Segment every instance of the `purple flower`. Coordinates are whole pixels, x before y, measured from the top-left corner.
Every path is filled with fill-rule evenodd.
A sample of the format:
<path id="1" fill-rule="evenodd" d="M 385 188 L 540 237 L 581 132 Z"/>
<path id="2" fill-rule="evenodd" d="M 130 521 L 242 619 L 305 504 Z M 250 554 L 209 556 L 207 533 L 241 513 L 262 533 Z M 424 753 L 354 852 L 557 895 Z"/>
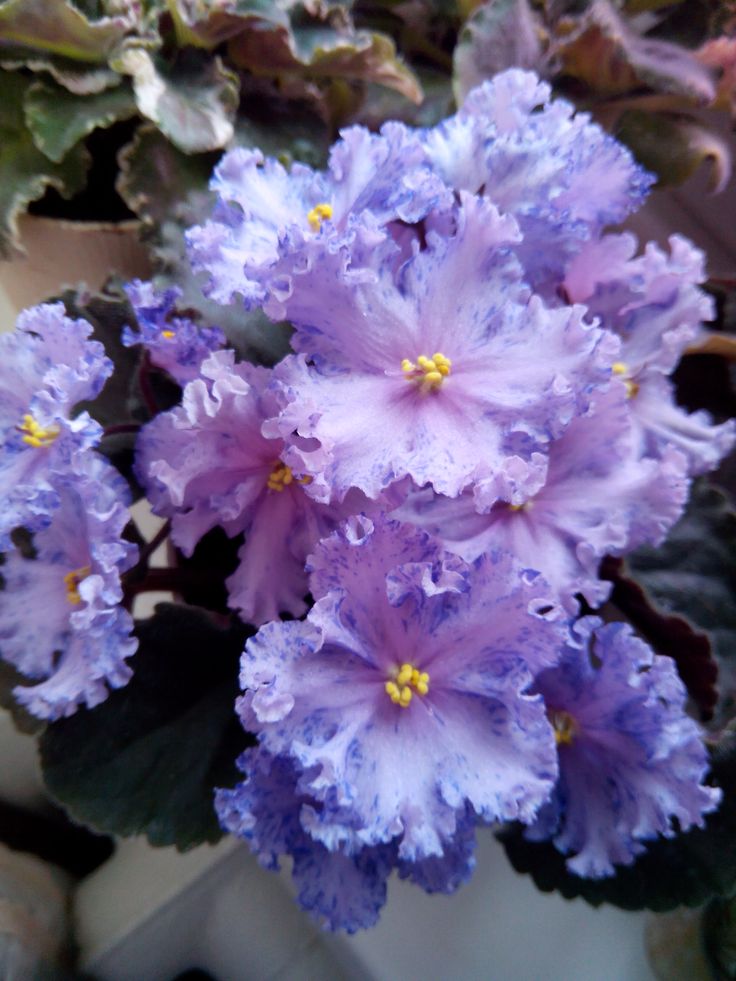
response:
<path id="1" fill-rule="evenodd" d="M 328 461 L 302 458 L 305 473 L 322 478 L 339 500 L 352 486 L 375 498 L 396 480 L 408 475 L 418 484 L 430 483 L 437 491 L 454 497 L 474 481 L 499 476 L 512 456 L 528 458 L 562 433 L 576 413 L 586 410 L 593 388 L 607 382 L 617 346 L 614 338 L 583 321 L 584 307 L 548 309 L 521 283 L 521 271 L 507 249 L 518 237 L 514 220 L 502 217 L 490 203 L 463 194 L 452 238 L 429 233 L 427 246 L 395 271 L 381 260 L 375 281 L 348 286 L 328 280 L 329 266 L 314 270 L 309 290 L 303 288 L 288 309 L 297 326 L 292 345 L 316 366 L 308 368 L 304 359 L 285 359 L 279 377 L 284 394 L 281 429 L 319 443 Z"/>
<path id="2" fill-rule="evenodd" d="M 317 502 L 304 492 L 310 478 L 284 462 L 285 440 L 262 435 L 263 422 L 279 410 L 268 387 L 273 372 L 245 363 L 235 364 L 233 351 L 225 350 L 211 354 L 202 364 L 200 377 L 186 384 L 180 407 L 157 416 L 140 434 L 137 450 L 137 470 L 156 514 L 172 518 L 172 540 L 188 556 L 201 537 L 217 525 L 231 536 L 247 533 L 239 554 L 240 566 L 227 581 L 230 605 L 239 611 L 245 621 L 260 624 L 285 612 L 299 617 L 306 609 L 307 576 L 303 566 L 310 550 L 341 518 L 363 503 L 350 497 L 337 509 Z"/>
<path id="3" fill-rule="evenodd" d="M 685 714 L 686 693 L 671 659 L 655 655 L 634 633 L 628 624 L 612 623 L 602 627 L 596 618 L 586 618 L 578 624 L 580 647 L 569 647 L 559 665 L 540 674 L 534 688 L 543 695 L 558 743 L 560 778 L 551 801 L 540 810 L 537 821 L 525 833 L 536 840 L 551 838 L 558 850 L 569 856 L 566 864 L 573 873 L 593 879 L 614 874 L 616 864 L 629 864 L 646 849 L 645 842 L 660 835 L 671 837 L 679 830 L 702 825 L 704 815 L 717 808 L 722 791 L 702 784 L 708 768 L 708 759 L 697 724 Z"/>
<path id="4" fill-rule="evenodd" d="M 21 525 L 33 531 L 44 526 L 60 501 L 52 484 L 53 473 L 67 471 L 74 452 L 96 444 L 102 430 L 85 411 L 72 418 L 74 406 L 96 397 L 113 368 L 100 343 L 88 340 L 93 328 L 86 321 L 67 318 L 61 303 L 31 307 L 19 316 L 15 331 L 0 337 L 0 427 L 3 449 L 0 461 L 0 485 L 2 497 L 2 515 L 0 519 L 0 550 L 12 548 L 9 532 Z"/>
<path id="5" fill-rule="evenodd" d="M 391 849 L 384 846 L 363 849 L 353 856 L 341 850 L 330 851 L 322 844 L 311 838 L 302 825 L 300 815 L 304 809 L 315 806 L 315 801 L 300 788 L 301 772 L 292 759 L 272 756 L 260 750 L 247 750 L 237 762 L 247 779 L 232 789 L 218 789 L 214 803 L 223 829 L 245 839 L 266 868 L 278 870 L 280 857 L 285 854 L 293 858 L 292 873 L 301 906 L 331 930 L 343 929 L 350 933 L 375 925 L 386 898 L 386 881 L 393 865 Z"/>
<path id="6" fill-rule="evenodd" d="M 264 752 L 293 758 L 304 773 L 300 786 L 320 805 L 300 820 L 311 836 L 332 851 L 341 848 L 353 854 L 364 847 L 396 843 L 401 861 L 418 862 L 457 849 L 457 835 L 466 836 L 467 807 L 485 822 L 512 818 L 530 822 L 555 781 L 553 741 L 541 701 L 526 694 L 534 673 L 556 661 L 567 631 L 539 576 L 523 572 L 508 555 L 492 554 L 469 566 L 456 557 L 445 555 L 430 538 L 407 525 L 351 518 L 344 530 L 322 542 L 310 560 L 310 588 L 317 601 L 304 622 L 270 623 L 248 642 L 242 659 L 240 713 L 246 728 L 257 733 Z"/>
<path id="7" fill-rule="evenodd" d="M 126 481 L 101 457 L 89 451 L 75 458 L 71 472 L 53 480 L 59 503 L 48 526 L 38 531 L 34 537 L 35 559 L 23 558 L 18 551 L 7 556 L 2 572 L 6 587 L 0 594 L 0 655 L 30 679 L 39 679 L 35 686 L 18 686 L 13 694 L 33 714 L 50 721 L 71 714 L 82 704 L 92 707 L 105 699 L 110 688 L 118 688 L 128 682 L 132 671 L 125 662 L 135 651 L 138 642 L 131 637 L 133 620 L 120 605 L 122 594 L 120 577 L 136 560 L 136 547 L 120 538 L 128 519 L 129 490 Z"/>
<path id="8" fill-rule="evenodd" d="M 209 296 L 221 303 L 229 303 L 239 293 L 249 307 L 263 301 L 269 294 L 272 280 L 277 278 L 283 291 L 300 260 L 302 248 L 316 242 L 319 253 L 326 255 L 354 242 L 354 224 L 367 215 L 371 227 L 381 228 L 393 222 L 416 222 L 440 201 L 449 202 L 449 192 L 428 167 L 420 139 L 403 125 L 391 121 L 376 135 L 358 126 L 343 130 L 331 153 L 328 173 L 318 173 L 301 164 L 293 164 L 289 170 L 256 150 L 236 149 L 228 152 L 215 170 L 211 188 L 218 193 L 218 206 L 212 220 L 187 232 L 192 268 L 210 273 Z M 351 259 L 358 261 L 353 248 Z"/>
<path id="9" fill-rule="evenodd" d="M 551 88 L 531 73 L 512 68 L 471 91 L 457 115 L 422 133 L 428 156 L 444 181 L 454 188 L 483 194 L 504 213 L 515 216 L 523 236 L 516 250 L 522 262 L 528 283 L 548 297 L 552 297 L 564 273 L 566 261 L 577 253 L 586 240 L 597 237 L 606 225 L 618 223 L 640 206 L 654 178 L 637 165 L 628 149 L 605 133 L 586 113 L 575 113 L 573 105 L 562 99 L 550 100 Z"/>
<path id="10" fill-rule="evenodd" d="M 141 330 L 137 334 L 128 326 L 123 327 L 122 342 L 127 347 L 141 343 L 150 354 L 152 363 L 166 372 L 181 386 L 197 377 L 201 364 L 211 352 L 223 346 L 226 338 L 217 327 L 200 327 L 187 318 L 174 315 L 176 301 L 182 294 L 178 288 L 172 288 L 165 291 L 157 291 L 152 284 L 134 280 L 125 287 L 125 292 L 135 312 Z"/>
<path id="11" fill-rule="evenodd" d="M 498 481 L 494 481 L 489 492 L 483 481 L 456 499 L 439 497 L 427 489 L 411 494 L 394 516 L 418 524 L 441 541 L 468 562 L 493 549 L 507 549 L 525 565 L 537 569 L 556 590 L 561 602 L 573 613 L 577 610 L 576 594 L 581 593 L 593 607 L 607 599 L 611 584 L 598 579 L 599 560 L 606 554 L 620 555 L 644 543 L 659 544 L 681 514 L 688 494 L 687 462 L 680 452 L 670 447 L 659 460 L 641 458 L 625 392 L 618 385 L 597 396 L 590 413 L 576 417 L 562 436 L 550 444 L 548 461 L 538 456 L 527 466 L 519 459 L 507 472 L 503 500 L 497 501 Z"/>
<path id="12" fill-rule="evenodd" d="M 704 254 L 680 236 L 671 236 L 669 256 L 651 242 L 641 256 L 635 256 L 636 239 L 629 234 L 607 236 L 588 244 L 569 265 L 564 288 L 570 300 L 584 302 L 606 327 L 620 336 L 622 342 L 620 354 L 612 369 L 630 398 L 632 418 L 639 430 L 642 452 L 660 456 L 673 445 L 686 455 L 691 475 L 713 469 L 734 444 L 736 433 L 733 420 L 715 427 L 706 411 L 689 414 L 675 403 L 673 387 L 667 376 L 673 371 L 685 350 L 703 334 L 702 321 L 713 319 L 713 301 L 698 287 L 705 279 Z"/>

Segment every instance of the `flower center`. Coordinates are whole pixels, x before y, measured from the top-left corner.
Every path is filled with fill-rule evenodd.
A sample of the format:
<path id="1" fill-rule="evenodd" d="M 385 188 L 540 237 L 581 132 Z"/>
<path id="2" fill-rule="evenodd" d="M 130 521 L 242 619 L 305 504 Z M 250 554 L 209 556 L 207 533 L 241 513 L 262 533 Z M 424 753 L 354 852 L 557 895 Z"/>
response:
<path id="1" fill-rule="evenodd" d="M 78 605 L 81 601 L 81 597 L 78 588 L 80 584 L 91 572 L 91 566 L 87 566 L 81 567 L 66 574 L 63 579 L 67 592 L 67 599 L 71 605 Z"/>
<path id="2" fill-rule="evenodd" d="M 419 383 L 420 388 L 424 391 L 433 391 L 439 389 L 444 379 L 450 374 L 452 362 L 441 353 L 437 352 L 430 358 L 424 355 L 418 355 L 416 364 L 408 359 L 404 359 L 401 363 L 401 368 L 406 380 Z"/>
<path id="3" fill-rule="evenodd" d="M 403 663 L 396 673 L 393 680 L 388 680 L 385 685 L 385 690 L 391 701 L 403 708 L 407 708 L 413 697 L 413 689 L 420 695 L 426 695 L 429 690 L 429 673 L 421 672 L 409 663 Z"/>
<path id="4" fill-rule="evenodd" d="M 18 431 L 24 434 L 22 438 L 23 442 L 35 448 L 47 447 L 51 445 L 60 434 L 60 430 L 58 426 L 54 425 L 45 428 L 40 425 L 30 413 L 23 416 L 23 424 L 17 427 Z"/>
<path id="5" fill-rule="evenodd" d="M 318 203 L 315 207 L 310 210 L 307 216 L 307 220 L 311 228 L 314 232 L 318 232 L 323 221 L 331 219 L 333 215 L 333 207 L 328 203 Z"/>
<path id="6" fill-rule="evenodd" d="M 613 362 L 611 369 L 614 375 L 622 376 L 625 385 L 627 398 L 632 398 L 636 396 L 639 390 L 639 385 L 629 377 L 629 366 L 624 362 Z"/>
<path id="7" fill-rule="evenodd" d="M 161 331 L 161 337 L 165 339 L 171 339 L 175 337 L 175 330 L 168 328 Z"/>
<path id="8" fill-rule="evenodd" d="M 557 745 L 568 745 L 572 743 L 578 731 L 578 726 L 576 721 L 569 713 L 564 710 L 549 710 L 548 715 L 554 731 L 555 739 Z"/>
<path id="9" fill-rule="evenodd" d="M 293 483 L 295 479 L 297 483 L 304 485 L 311 483 L 312 479 L 308 474 L 300 478 L 294 478 L 293 472 L 289 466 L 280 461 L 277 461 L 268 477 L 267 488 L 272 491 L 281 492 L 288 486 Z"/>

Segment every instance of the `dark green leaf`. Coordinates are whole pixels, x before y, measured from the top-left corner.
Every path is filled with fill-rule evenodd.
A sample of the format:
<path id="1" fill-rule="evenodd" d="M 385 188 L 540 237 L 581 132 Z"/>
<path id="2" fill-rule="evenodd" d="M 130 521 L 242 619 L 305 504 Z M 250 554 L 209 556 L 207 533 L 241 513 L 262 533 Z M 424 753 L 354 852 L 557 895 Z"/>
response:
<path id="1" fill-rule="evenodd" d="M 646 168 L 658 175 L 658 186 L 680 185 L 705 162 L 710 166 L 710 189 L 714 194 L 722 191 L 728 183 L 732 169 L 731 150 L 722 136 L 702 123 L 688 116 L 672 113 L 629 110 L 622 114 L 616 128 L 616 136 L 630 147 L 639 162 Z"/>
<path id="2" fill-rule="evenodd" d="M 26 122 L 38 149 L 52 161 L 59 163 L 77 142 L 99 127 L 105 128 L 114 122 L 134 116 L 138 110 L 131 90 L 127 83 L 103 91 L 93 95 L 76 95 L 58 85 L 37 81 L 27 91 L 24 104 Z"/>
<path id="3" fill-rule="evenodd" d="M 299 5 L 295 5 L 289 27 L 281 26 L 268 31 L 248 28 L 228 43 L 228 53 L 234 64 L 255 74 L 282 79 L 299 78 L 360 80 L 384 85 L 395 89 L 413 102 L 419 103 L 423 97 L 414 72 L 398 57 L 394 42 L 387 36 L 376 32 L 355 30 L 348 21 L 336 28 L 328 21 L 314 17 Z"/>
<path id="4" fill-rule="evenodd" d="M 723 981 L 733 981 L 736 977 L 736 899 L 718 899 L 712 901 L 703 912 L 702 927 L 702 940 L 710 963 L 711 973 L 710 977 Z"/>
<path id="5" fill-rule="evenodd" d="M 225 67 L 219 57 L 204 56 L 192 49 L 181 52 L 173 66 L 141 44 L 126 47 L 111 63 L 115 69 L 132 77 L 133 87 L 138 108 L 141 114 L 155 123 L 162 132 L 185 153 L 199 153 L 224 147 L 233 136 L 233 119 L 239 102 L 239 84 L 237 75 Z"/>
<path id="6" fill-rule="evenodd" d="M 79 406 L 80 410 L 85 409 L 104 427 L 112 426 L 133 421 L 146 421 L 148 417 L 137 382 L 140 347 L 126 348 L 121 341 L 122 326 L 135 324 L 135 316 L 122 290 L 110 286 L 105 292 L 89 293 L 71 289 L 57 297 L 65 304 L 69 316 L 87 320 L 93 327 L 93 338 L 103 344 L 107 356 L 113 361 L 114 370 L 97 399 Z"/>
<path id="7" fill-rule="evenodd" d="M 720 722 L 736 714 L 736 564 L 736 518 L 730 502 L 723 493 L 702 480 L 694 485 L 690 503 L 684 516 L 659 548 L 641 548 L 627 557 L 627 564 L 633 578 L 644 587 L 657 607 L 666 614 L 684 616 L 699 629 L 708 631 L 719 663 L 720 699 L 718 710 Z"/>
<path id="8" fill-rule="evenodd" d="M 188 195 L 193 192 L 205 192 L 213 168 L 218 158 L 217 153 L 190 155 L 178 150 L 163 134 L 151 125 L 139 127 L 133 140 L 120 154 L 120 176 L 117 183 L 117 190 L 129 208 L 148 226 L 156 226 L 167 219 L 174 219 L 180 206 L 184 206 Z"/>
<path id="9" fill-rule="evenodd" d="M 60 55 L 67 58 L 95 63 L 104 63 L 111 50 L 120 42 L 130 26 L 130 18 L 121 16 L 107 17 L 91 23 L 72 3 L 63 0 L 6 0 L 0 7 L 0 42 Z"/>
<path id="10" fill-rule="evenodd" d="M 238 692 L 238 664 L 246 633 L 240 625 L 222 629 L 203 611 L 181 605 L 161 604 L 152 618 L 137 625 L 140 648 L 130 663 L 135 673 L 127 687 L 112 693 L 103 705 L 50 725 L 41 739 L 42 770 L 48 789 L 75 819 L 101 831 L 122 835 L 146 834 L 152 844 L 188 849 L 204 841 L 217 841 L 221 834 L 213 808 L 213 788 L 233 784 L 238 776 L 233 763 L 248 741 L 234 713 L 234 702 Z"/>
<path id="11" fill-rule="evenodd" d="M 13 73 L 6 73 L 2 75 L 3 87 L 0 103 L 0 257 L 10 258 L 14 248 L 20 248 L 17 236 L 17 218 L 30 202 L 42 197 L 47 187 L 54 187 L 65 197 L 71 197 L 84 186 L 90 157 L 80 142 L 69 152 L 61 163 L 54 163 L 39 151 L 26 127 L 23 111 L 23 104 L 26 92 L 31 82 L 23 76 Z"/>
<path id="12" fill-rule="evenodd" d="M 646 86 L 656 91 L 680 96 L 692 103 L 702 105 L 710 103 L 716 94 L 714 74 L 689 51 L 678 45 L 640 35 L 619 14 L 610 0 L 594 0 L 572 30 L 569 24 L 552 45 L 550 54 L 561 63 L 562 73 L 583 82 L 597 96 L 614 96 L 626 94 Z"/>
<path id="13" fill-rule="evenodd" d="M 191 45 L 212 49 L 243 31 L 247 27 L 252 25 L 265 31 L 274 25 L 288 27 L 287 5 L 274 3 L 270 0 L 235 0 L 229 4 L 226 10 L 213 9 L 212 4 L 206 0 L 166 0 L 174 25 L 179 46 Z"/>
<path id="14" fill-rule="evenodd" d="M 658 654 L 671 657 L 677 666 L 678 672 L 700 714 L 703 721 L 711 720 L 718 698 L 717 682 L 718 674 L 718 665 L 713 656 L 709 636 L 695 630 L 683 617 L 665 614 L 655 606 L 640 584 L 626 575 L 623 566 L 623 560 L 608 558 L 601 567 L 601 577 L 614 583 L 610 601 L 629 621 Z"/>
<path id="15" fill-rule="evenodd" d="M 511 863 L 518 872 L 530 874 L 538 888 L 545 892 L 558 891 L 567 899 L 581 897 L 594 906 L 609 903 L 628 910 L 647 909 L 663 912 L 681 905 L 698 906 L 714 896 L 731 896 L 736 888 L 736 737 L 730 731 L 713 753 L 711 780 L 723 789 L 724 799 L 719 809 L 707 817 L 705 829 L 696 829 L 671 839 L 656 839 L 633 865 L 620 868 L 615 876 L 603 879 L 584 879 L 567 871 L 563 856 L 550 842 L 526 842 L 519 827 L 508 828 L 499 834 Z"/>
<path id="16" fill-rule="evenodd" d="M 454 53 L 454 89 L 458 105 L 462 102 L 469 91 L 486 79 L 509 67 L 538 68 L 541 61 L 541 26 L 527 0 L 487 0 L 475 12 L 464 26 Z"/>
<path id="17" fill-rule="evenodd" d="M 121 76 L 105 66 L 89 64 L 28 49 L 13 48 L 12 52 L 3 50 L 0 56 L 0 67 L 8 71 L 26 68 L 36 73 L 48 72 L 53 79 L 69 91 L 77 95 L 90 95 L 118 85 L 121 80 Z"/>

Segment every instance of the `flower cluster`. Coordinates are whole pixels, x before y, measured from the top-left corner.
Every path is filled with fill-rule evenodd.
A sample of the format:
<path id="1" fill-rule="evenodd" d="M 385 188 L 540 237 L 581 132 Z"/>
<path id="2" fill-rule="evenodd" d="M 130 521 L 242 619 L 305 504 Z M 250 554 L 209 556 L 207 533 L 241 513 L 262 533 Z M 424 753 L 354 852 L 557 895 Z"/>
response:
<path id="1" fill-rule="evenodd" d="M 219 200 L 211 220 L 187 233 L 191 262 L 212 298 L 292 322 L 292 352 L 273 368 L 241 362 L 220 333 L 175 313 L 177 295 L 136 281 L 127 290 L 141 330 L 123 335 L 181 387 L 181 402 L 143 425 L 136 446 L 135 473 L 155 514 L 167 519 L 173 543 L 187 557 L 215 526 L 239 542 L 237 565 L 225 582 L 230 610 L 257 630 L 243 652 L 237 713 L 259 742 L 238 760 L 245 780 L 215 795 L 222 827 L 245 838 L 267 868 L 290 855 L 301 904 L 331 928 L 353 930 L 375 923 L 392 869 L 429 892 L 452 892 L 472 875 L 476 827 L 516 820 L 531 839 L 552 841 L 578 876 L 603 877 L 635 859 L 652 838 L 702 824 L 721 792 L 705 783 L 708 757 L 672 660 L 655 654 L 628 627 L 589 616 L 609 598 L 600 561 L 663 540 L 684 509 L 692 476 L 713 467 L 734 443 L 734 429 L 676 405 L 669 375 L 712 314 L 700 253 L 680 237 L 638 253 L 634 237 L 606 231 L 641 205 L 652 180 L 623 148 L 529 73 L 513 70 L 479 87 L 455 116 L 429 131 L 391 123 L 374 135 L 356 126 L 341 133 L 324 173 L 237 148 L 224 156 L 212 181 Z M 98 701 L 129 677 L 130 617 L 120 606 L 120 577 L 136 558 L 122 538 L 126 499 L 108 465 L 91 451 L 100 436 L 89 418 L 70 409 L 94 396 L 105 373 L 104 360 L 82 328 L 51 307 L 38 308 L 7 343 L 22 362 L 25 391 L 3 400 L 10 441 L 6 538 L 19 525 L 34 533 L 35 558 L 12 553 L 3 571 L 8 588 L 53 596 L 53 617 L 32 626 L 0 598 L 0 653 L 40 683 L 22 695 L 31 712 L 52 719 Z"/>
<path id="2" fill-rule="evenodd" d="M 72 714 L 81 705 L 92 707 L 105 699 L 109 689 L 124 685 L 132 673 L 126 661 L 136 650 L 132 618 L 122 606 L 121 574 L 135 562 L 136 548 L 121 537 L 128 520 L 129 489 L 119 472 L 94 451 L 103 429 L 77 404 L 95 399 L 113 368 L 100 343 L 88 339 L 92 329 L 86 321 L 69 319 L 62 304 L 46 304 L 23 312 L 14 333 L 1 336 L 3 456 L 0 468 L 4 502 L 0 535 L 6 555 L 2 571 L 5 588 L 0 594 L 0 653 L 35 685 L 15 688 L 17 699 L 33 714 L 48 721 Z M 19 527 L 34 533 L 32 554 L 15 547 L 11 533 Z"/>

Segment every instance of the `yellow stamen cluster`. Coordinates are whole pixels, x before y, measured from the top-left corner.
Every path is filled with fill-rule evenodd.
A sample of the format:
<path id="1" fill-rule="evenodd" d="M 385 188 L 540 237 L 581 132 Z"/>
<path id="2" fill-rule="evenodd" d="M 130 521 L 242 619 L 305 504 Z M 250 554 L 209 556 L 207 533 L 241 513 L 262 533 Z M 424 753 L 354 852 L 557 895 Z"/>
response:
<path id="1" fill-rule="evenodd" d="M 272 491 L 281 492 L 288 486 L 293 483 L 295 479 L 297 483 L 304 485 L 311 483 L 312 479 L 311 476 L 307 475 L 300 478 L 295 478 L 290 467 L 282 462 L 277 460 L 268 478 L 267 488 Z"/>
<path id="2" fill-rule="evenodd" d="M 429 673 L 421 672 L 408 663 L 404 663 L 395 674 L 395 680 L 388 680 L 385 685 L 385 690 L 391 701 L 403 708 L 407 708 L 413 697 L 413 689 L 420 695 L 425 696 L 429 690 Z"/>
<path id="3" fill-rule="evenodd" d="M 612 373 L 615 375 L 622 376 L 625 385 L 627 398 L 632 398 L 636 396 L 639 390 L 639 385 L 629 377 L 629 366 L 624 362 L 614 362 L 611 367 Z"/>
<path id="4" fill-rule="evenodd" d="M 44 428 L 35 420 L 31 414 L 25 414 L 23 417 L 23 424 L 17 428 L 23 434 L 22 441 L 35 448 L 49 447 L 60 434 L 60 430 L 58 426 L 54 425 Z"/>
<path id="5" fill-rule="evenodd" d="M 172 339 L 175 335 L 175 331 L 171 329 L 165 329 L 160 332 L 163 339 Z"/>
<path id="6" fill-rule="evenodd" d="M 79 593 L 79 584 L 91 573 L 91 566 L 87 565 L 66 574 L 63 579 L 67 592 L 67 599 L 73 605 L 78 605 L 81 601 L 81 597 Z"/>
<path id="7" fill-rule="evenodd" d="M 333 209 L 331 205 L 327 203 L 318 203 L 315 207 L 310 210 L 307 216 L 307 220 L 311 228 L 315 232 L 319 232 L 322 221 L 331 219 L 333 215 Z"/>
<path id="8" fill-rule="evenodd" d="M 401 363 L 401 368 L 407 380 L 418 382 L 424 391 L 438 390 L 444 379 L 450 374 L 452 361 L 438 351 L 430 358 L 424 355 L 418 355 L 416 364 L 408 359 L 404 359 Z"/>
<path id="9" fill-rule="evenodd" d="M 578 731 L 578 726 L 574 718 L 567 712 L 563 710 L 551 710 L 549 713 L 549 718 L 553 728 L 557 745 L 568 745 L 572 743 Z"/>

